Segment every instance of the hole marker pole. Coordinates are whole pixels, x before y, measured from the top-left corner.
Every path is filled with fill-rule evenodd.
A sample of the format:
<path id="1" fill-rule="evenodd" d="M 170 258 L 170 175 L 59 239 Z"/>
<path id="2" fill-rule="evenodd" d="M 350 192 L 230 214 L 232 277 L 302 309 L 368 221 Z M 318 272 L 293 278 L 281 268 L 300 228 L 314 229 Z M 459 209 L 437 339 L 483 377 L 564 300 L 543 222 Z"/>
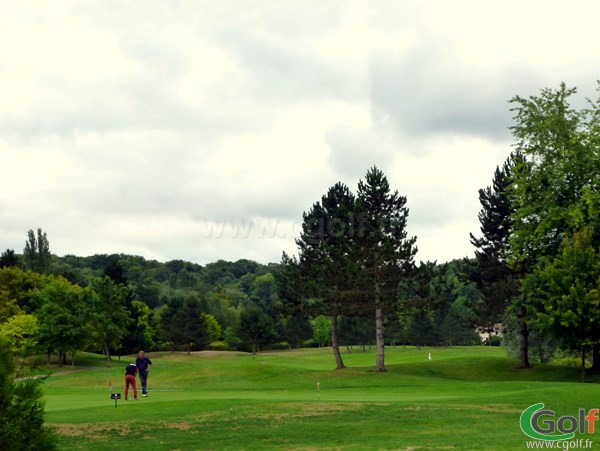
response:
<path id="1" fill-rule="evenodd" d="M 317 390 L 318 398 L 320 401 L 320 381 L 317 381 Z"/>

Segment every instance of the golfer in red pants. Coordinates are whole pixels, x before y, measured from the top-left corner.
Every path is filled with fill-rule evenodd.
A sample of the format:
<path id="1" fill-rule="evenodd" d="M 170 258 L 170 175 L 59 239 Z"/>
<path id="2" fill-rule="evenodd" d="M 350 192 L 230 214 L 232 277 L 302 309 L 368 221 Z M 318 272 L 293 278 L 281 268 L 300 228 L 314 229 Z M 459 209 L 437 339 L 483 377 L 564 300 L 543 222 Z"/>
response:
<path id="1" fill-rule="evenodd" d="M 134 399 L 137 400 L 138 398 L 137 394 L 136 381 L 136 373 L 139 371 L 135 363 L 131 363 L 126 367 L 125 372 L 125 400 L 128 400 L 129 386 L 132 385 L 134 395 Z"/>

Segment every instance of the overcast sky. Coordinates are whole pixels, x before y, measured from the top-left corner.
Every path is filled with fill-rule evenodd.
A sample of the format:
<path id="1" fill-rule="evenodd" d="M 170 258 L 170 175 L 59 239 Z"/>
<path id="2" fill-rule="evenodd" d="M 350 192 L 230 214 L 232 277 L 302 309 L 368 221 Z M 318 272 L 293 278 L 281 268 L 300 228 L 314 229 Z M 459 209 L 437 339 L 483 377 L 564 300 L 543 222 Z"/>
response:
<path id="1" fill-rule="evenodd" d="M 409 233 L 417 236 L 418 260 L 444 261 L 473 255 L 468 232 L 478 232 L 478 189 L 491 184 L 494 168 L 505 160 L 511 149 L 509 98 L 536 94 L 544 87 L 556 88 L 561 81 L 579 88 L 579 97 L 595 97 L 596 79 L 600 78 L 600 3 L 596 1 L 337 1 L 51 1 L 0 1 L 0 250 L 23 251 L 27 230 L 41 228 L 47 232 L 53 254 L 130 253 L 162 261 L 182 259 L 199 263 L 246 258 L 265 263 L 279 261 L 283 250 L 293 253 L 303 213 L 339 180 L 354 190 L 370 166 L 377 165 L 389 178 L 392 188 L 407 196 Z"/>

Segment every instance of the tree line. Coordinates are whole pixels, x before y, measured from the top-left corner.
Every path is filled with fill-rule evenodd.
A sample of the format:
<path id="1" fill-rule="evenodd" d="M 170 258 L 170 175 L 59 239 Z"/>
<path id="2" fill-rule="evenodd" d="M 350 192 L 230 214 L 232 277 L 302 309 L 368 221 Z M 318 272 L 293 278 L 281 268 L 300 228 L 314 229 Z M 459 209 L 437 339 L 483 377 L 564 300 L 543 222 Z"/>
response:
<path id="1" fill-rule="evenodd" d="M 234 262 L 218 261 L 204 266 L 179 260 L 163 263 L 138 256 L 119 254 L 82 257 L 71 255 L 61 257 L 51 254 L 47 235 L 41 230 L 28 232 L 26 249 L 31 249 L 31 255 L 7 250 L 0 255 L 0 334 L 9 340 L 14 352 L 21 356 L 44 352 L 49 363 L 55 356 L 59 363 L 74 362 L 78 351 L 102 352 L 108 357 L 134 353 L 138 350 L 169 350 L 236 349 L 256 352 L 262 349 L 331 345 L 331 319 L 322 308 L 302 311 L 290 307 L 285 298 L 286 289 L 281 286 L 282 265 L 278 264 L 263 265 L 246 259 Z M 446 344 L 473 344 L 479 342 L 473 332 L 475 313 L 469 310 L 469 321 L 460 322 L 460 327 L 442 329 L 434 327 L 428 315 L 419 314 L 415 300 L 413 311 L 398 320 L 384 318 L 391 344 L 439 345 Z M 428 300 L 429 284 L 440 297 L 437 302 L 442 320 L 451 310 L 455 295 L 469 285 L 464 271 L 473 262 L 465 259 L 440 265 L 432 263 L 422 269 L 420 287 L 411 289 Z M 351 352 L 356 345 L 364 350 L 374 343 L 375 329 L 362 309 L 339 316 L 336 326 L 339 344 Z M 477 303 L 477 293 L 471 289 L 470 308 Z M 48 260 L 43 271 L 36 265 L 40 260 Z M 36 245 L 40 236 L 44 242 L 42 247 Z M 35 253 L 48 254 L 40 259 Z"/>
<path id="2" fill-rule="evenodd" d="M 514 138 L 513 151 L 502 167 L 496 169 L 492 185 L 480 191 L 481 210 L 480 215 L 481 237 L 470 236 L 476 249 L 477 271 L 473 278 L 482 292 L 488 305 L 490 318 L 503 320 L 518 347 L 521 367 L 529 368 L 531 351 L 546 362 L 557 348 L 580 353 L 582 374 L 585 378 L 586 352 L 592 352 L 592 369 L 600 369 L 600 204 L 600 99 L 586 99 L 582 107 L 574 108 L 570 103 L 577 90 L 562 83 L 558 89 L 542 89 L 539 95 L 511 99 L 514 123 L 510 128 Z"/>
<path id="3" fill-rule="evenodd" d="M 296 255 L 283 254 L 280 262 L 264 265 L 244 259 L 236 262 L 217 261 L 204 266 L 179 260 L 163 263 L 123 254 L 84 257 L 51 255 L 48 237 L 41 229 L 28 231 L 22 255 L 8 248 L 0 257 L 0 333 L 8 338 L 19 353 L 33 349 L 59 355 L 62 362 L 79 350 L 92 350 L 111 355 L 145 349 L 197 350 L 208 348 L 258 350 L 282 346 L 331 346 L 338 369 L 345 367 L 340 349 L 376 345 L 376 371 L 385 371 L 385 345 L 406 344 L 420 346 L 482 343 L 475 330 L 496 332 L 500 323 L 504 342 L 526 368 L 532 358 L 547 362 L 557 350 L 580 354 L 583 369 L 591 353 L 593 368 L 600 368 L 600 291 L 599 222 L 600 114 L 597 100 L 588 99 L 582 108 L 574 108 L 569 103 L 576 90 L 562 85 L 557 89 L 542 89 L 538 95 L 510 99 L 515 123 L 510 127 L 514 138 L 513 149 L 507 161 L 495 169 L 490 186 L 478 190 L 481 207 L 479 214 L 480 231 L 469 234 L 476 256 L 445 262 L 414 262 L 418 239 L 407 235 L 408 199 L 392 188 L 384 172 L 373 166 L 357 184 L 356 193 L 341 182 L 335 184 L 305 212 Z"/>
<path id="4" fill-rule="evenodd" d="M 43 351 L 49 356 L 58 355 L 61 363 L 66 362 L 69 353 L 73 361 L 76 351 L 85 350 L 104 353 L 109 359 L 112 355 L 133 353 L 140 349 L 200 350 L 215 342 L 223 347 L 248 349 L 253 345 L 272 344 L 277 337 L 276 324 L 277 295 L 271 265 L 263 265 L 247 260 L 232 262 L 219 261 L 204 266 L 179 260 L 162 263 L 135 256 L 120 254 L 79 257 L 71 255 L 60 257 L 50 254 L 47 235 L 40 229 L 37 234 L 30 231 L 23 255 L 7 249 L 0 257 L 0 335 L 4 335 L 19 355 Z M 260 339 L 252 338 L 247 330 L 239 325 L 247 322 L 267 325 Z M 35 264 L 44 259 L 48 260 L 44 270 Z M 43 237 L 43 246 L 38 247 L 38 237 Z M 285 335 L 285 327 L 279 327 L 279 332 Z M 38 253 L 48 253 L 40 260 Z"/>
<path id="5" fill-rule="evenodd" d="M 513 150 L 504 164 L 496 168 L 491 185 L 480 190 L 480 236 L 470 235 L 476 258 L 472 261 L 451 262 L 447 284 L 454 285 L 450 300 L 443 302 L 443 293 L 434 292 L 441 286 L 432 277 L 438 270 L 435 263 L 414 263 L 416 238 L 406 236 L 407 215 L 406 198 L 391 190 L 386 175 L 374 166 L 359 183 L 356 196 L 342 183 L 335 184 L 303 216 L 302 232 L 297 241 L 298 257 L 283 254 L 278 275 L 282 298 L 291 310 L 309 315 L 326 314 L 331 320 L 331 342 L 337 368 L 345 367 L 339 351 L 338 317 L 373 317 L 377 350 L 375 371 L 384 371 L 384 323 L 392 333 L 406 325 L 423 343 L 447 330 L 467 330 L 468 326 L 490 332 L 502 322 L 507 343 L 513 352 L 516 344 L 522 368 L 529 368 L 531 351 L 542 361 L 548 361 L 557 349 L 569 352 L 580 352 L 582 373 L 585 379 L 586 351 L 592 351 L 592 369 L 600 369 L 600 100 L 587 99 L 584 107 L 574 109 L 568 101 L 578 91 L 563 84 L 557 89 L 546 89 L 527 98 L 515 96 L 511 101 L 514 123 L 510 128 L 514 139 Z"/>

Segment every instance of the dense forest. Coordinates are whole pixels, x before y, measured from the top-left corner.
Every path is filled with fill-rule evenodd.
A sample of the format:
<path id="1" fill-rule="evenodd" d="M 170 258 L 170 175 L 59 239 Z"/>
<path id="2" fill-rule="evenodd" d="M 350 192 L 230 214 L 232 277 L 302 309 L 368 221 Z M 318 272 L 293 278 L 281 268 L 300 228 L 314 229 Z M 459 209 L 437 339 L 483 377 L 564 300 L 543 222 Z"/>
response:
<path id="1" fill-rule="evenodd" d="M 281 301 L 275 278 L 279 264 L 263 265 L 246 259 L 234 262 L 218 261 L 204 266 L 179 260 L 163 263 L 138 256 L 119 254 L 82 257 L 49 255 L 46 271 L 38 272 L 32 269 L 34 259 L 6 250 L 0 259 L 0 325 L 19 353 L 24 354 L 43 351 L 60 355 L 63 362 L 78 350 L 89 350 L 113 355 L 133 353 L 140 349 L 154 350 L 163 349 L 183 350 L 222 349 L 258 350 L 266 348 L 330 345 L 331 322 L 321 315 L 310 317 L 291 313 Z M 442 265 L 428 264 L 421 266 L 423 285 L 416 290 L 414 313 L 386 321 L 389 344 L 442 345 L 478 343 L 478 338 L 474 331 L 481 295 L 465 276 L 474 264 L 474 260 L 459 260 Z M 340 340 L 349 352 L 354 346 L 365 347 L 373 343 L 374 331 L 369 316 L 344 316 L 339 323 Z M 47 239 L 41 229 L 38 233 L 42 242 Z"/>

